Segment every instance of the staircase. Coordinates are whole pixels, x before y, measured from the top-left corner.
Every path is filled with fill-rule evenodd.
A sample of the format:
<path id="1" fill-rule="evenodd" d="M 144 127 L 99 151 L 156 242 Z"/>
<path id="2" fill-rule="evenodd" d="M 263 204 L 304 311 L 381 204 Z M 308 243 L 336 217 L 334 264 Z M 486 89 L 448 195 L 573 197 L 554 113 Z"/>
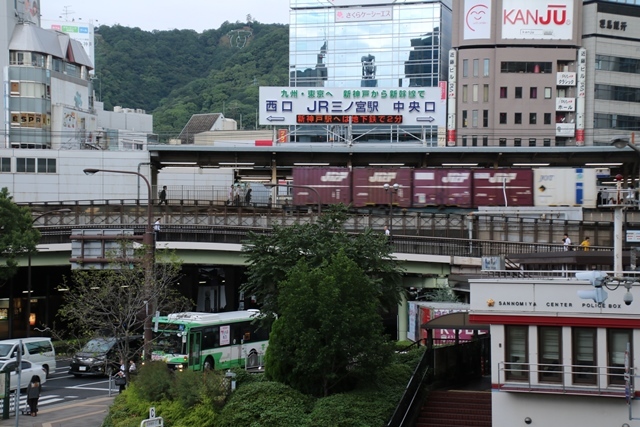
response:
<path id="1" fill-rule="evenodd" d="M 491 392 L 481 391 L 458 391 L 448 390 L 446 391 L 432 391 L 423 405 L 417 422 L 415 427 L 492 427 L 492 415 Z"/>

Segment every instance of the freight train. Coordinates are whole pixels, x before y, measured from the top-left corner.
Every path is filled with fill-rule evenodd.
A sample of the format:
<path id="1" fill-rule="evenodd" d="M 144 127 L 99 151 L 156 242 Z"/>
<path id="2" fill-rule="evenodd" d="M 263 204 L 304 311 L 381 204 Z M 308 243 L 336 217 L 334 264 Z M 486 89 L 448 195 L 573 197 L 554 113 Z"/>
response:
<path id="1" fill-rule="evenodd" d="M 514 207 L 537 206 L 576 206 L 594 209 L 597 205 L 598 179 L 601 175 L 601 170 L 585 168 L 520 168 L 500 169 L 396 168 L 384 168 L 298 167 L 293 169 L 291 185 L 292 191 L 292 202 L 293 206 L 344 204 L 357 208 L 385 207 L 414 208 L 443 207 L 476 208 L 482 206 L 505 206 Z"/>

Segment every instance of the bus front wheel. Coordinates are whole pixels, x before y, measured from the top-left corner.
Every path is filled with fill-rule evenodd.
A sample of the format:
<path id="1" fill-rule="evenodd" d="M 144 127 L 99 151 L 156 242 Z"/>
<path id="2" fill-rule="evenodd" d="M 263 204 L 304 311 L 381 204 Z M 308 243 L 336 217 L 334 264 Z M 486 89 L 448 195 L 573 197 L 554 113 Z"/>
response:
<path id="1" fill-rule="evenodd" d="M 209 371 L 214 369 L 215 365 L 214 366 L 214 361 L 211 357 L 207 357 L 205 360 L 203 367 L 204 370 Z"/>

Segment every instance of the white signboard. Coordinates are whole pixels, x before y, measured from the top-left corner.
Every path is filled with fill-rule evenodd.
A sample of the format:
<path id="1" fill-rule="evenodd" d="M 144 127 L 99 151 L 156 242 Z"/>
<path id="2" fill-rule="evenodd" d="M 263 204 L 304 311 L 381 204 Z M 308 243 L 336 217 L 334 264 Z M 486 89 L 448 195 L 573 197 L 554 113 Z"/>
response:
<path id="1" fill-rule="evenodd" d="M 575 86 L 576 84 L 576 75 L 578 75 L 574 72 L 559 72 L 557 73 L 557 77 L 556 84 L 559 86 Z"/>
<path id="2" fill-rule="evenodd" d="M 316 88 L 292 87 L 260 87 L 260 125 L 293 125 L 297 124 L 334 125 L 403 125 L 445 126 L 446 116 L 446 89 L 439 87 L 401 88 Z"/>
<path id="3" fill-rule="evenodd" d="M 387 7 L 363 8 L 360 7 L 354 8 L 341 8 L 335 10 L 335 22 L 353 22 L 376 21 L 392 20 L 393 16 L 393 10 L 391 6 Z"/>
<path id="4" fill-rule="evenodd" d="M 556 136 L 571 137 L 575 136 L 575 124 L 571 123 L 556 123 Z"/>
<path id="5" fill-rule="evenodd" d="M 573 36 L 573 30 L 574 4 L 573 0 L 504 0 L 501 13 L 502 39 L 518 39 L 571 40 Z"/>
<path id="6" fill-rule="evenodd" d="M 89 23 L 62 21 L 43 20 L 43 27 L 62 32 L 68 34 L 70 38 L 81 43 L 85 51 L 89 57 L 95 68 L 95 54 L 94 31 L 94 26 Z"/>
<path id="7" fill-rule="evenodd" d="M 640 243 L 640 230 L 627 230 L 626 233 L 626 241 L 629 243 Z"/>
<path id="8" fill-rule="evenodd" d="M 575 111 L 575 98 L 556 98 L 556 111 Z"/>
<path id="9" fill-rule="evenodd" d="M 220 326 L 220 333 L 219 342 L 221 346 L 224 345 L 229 345 L 230 343 L 230 327 L 231 326 L 228 325 L 224 326 Z"/>
<path id="10" fill-rule="evenodd" d="M 464 40 L 483 39 L 489 39 L 491 36 L 491 0 L 465 0 L 464 7 L 464 34 L 463 36 Z"/>

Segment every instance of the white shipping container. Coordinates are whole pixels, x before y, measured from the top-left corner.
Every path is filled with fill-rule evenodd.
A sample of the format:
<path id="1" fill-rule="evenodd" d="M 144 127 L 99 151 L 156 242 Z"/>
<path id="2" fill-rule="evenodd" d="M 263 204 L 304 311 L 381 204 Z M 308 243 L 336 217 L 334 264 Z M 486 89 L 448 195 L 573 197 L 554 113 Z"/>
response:
<path id="1" fill-rule="evenodd" d="M 597 187 L 596 170 L 592 168 L 542 168 L 538 169 L 534 169 L 534 205 L 538 207 L 547 206 L 567 206 L 589 208 L 595 208 L 597 205 Z"/>

